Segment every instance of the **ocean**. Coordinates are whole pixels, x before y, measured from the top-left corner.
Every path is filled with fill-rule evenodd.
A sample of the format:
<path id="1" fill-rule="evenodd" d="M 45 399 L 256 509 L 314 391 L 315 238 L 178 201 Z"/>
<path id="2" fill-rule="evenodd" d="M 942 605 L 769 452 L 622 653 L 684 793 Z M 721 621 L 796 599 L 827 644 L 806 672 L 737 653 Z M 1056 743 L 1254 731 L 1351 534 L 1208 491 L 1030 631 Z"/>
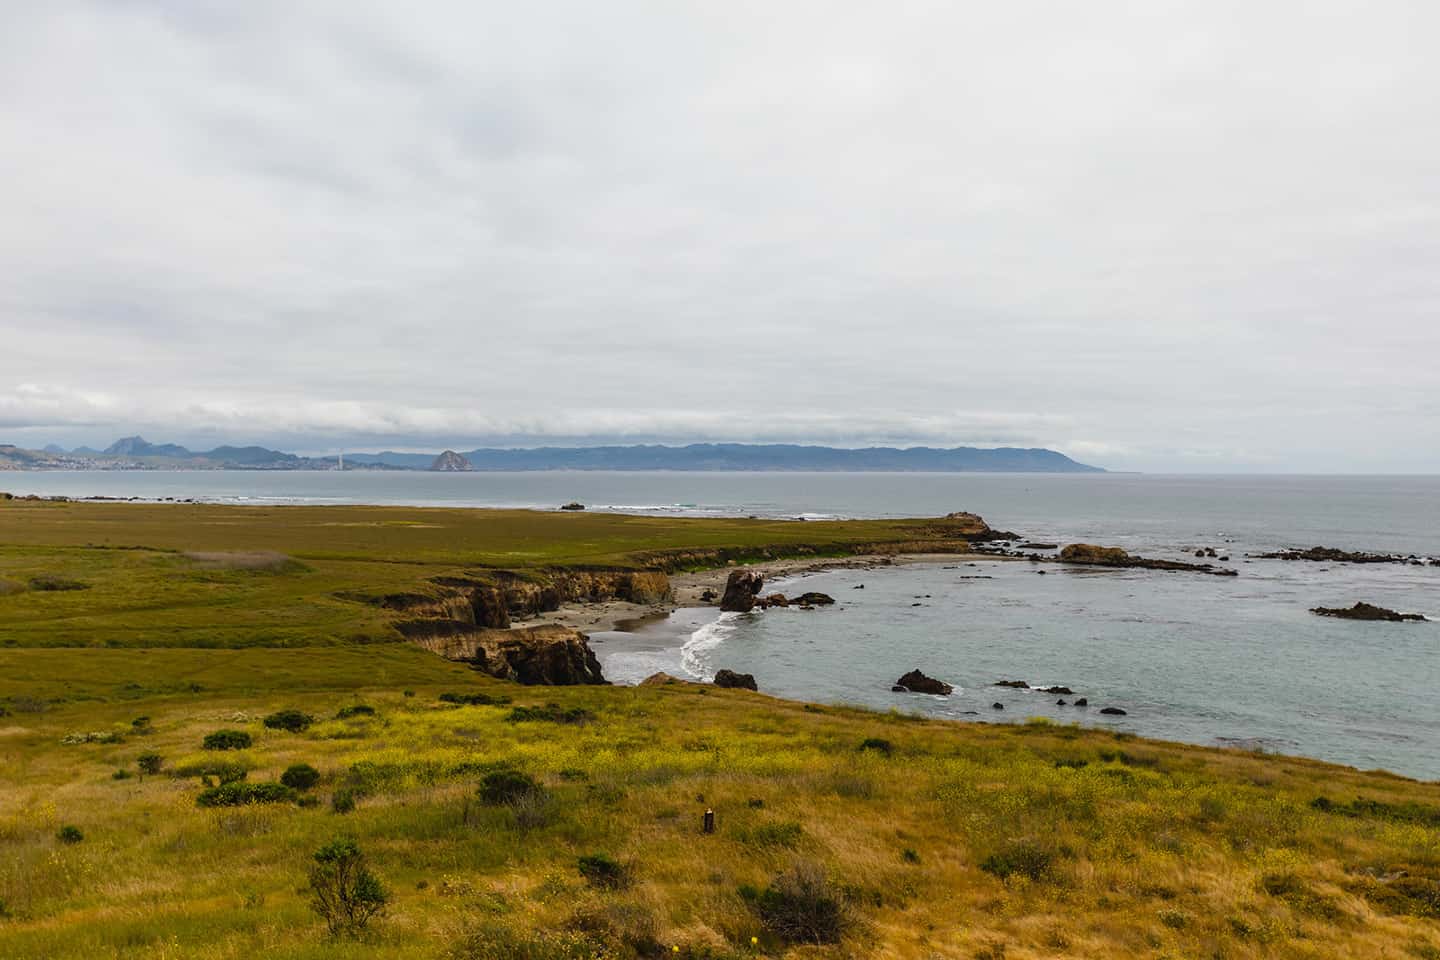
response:
<path id="1" fill-rule="evenodd" d="M 713 609 L 684 609 L 633 634 L 599 633 L 593 639 L 607 677 L 631 683 L 658 670 L 705 680 L 721 667 L 755 674 L 761 690 L 775 695 L 985 722 L 1017 722 L 1036 716 L 1181 741 L 1302 755 L 1426 779 L 1440 779 L 1440 623 L 1363 623 L 1316 617 L 1308 609 L 1364 601 L 1440 619 L 1440 566 L 1358 565 L 1256 559 L 1250 554 L 1318 545 L 1440 558 L 1440 477 L 707 473 L 615 473 L 581 472 L 444 474 L 357 472 L 140 472 L 12 473 L 0 477 L 0 488 L 16 493 L 192 498 L 224 502 L 376 503 L 552 509 L 575 499 L 594 509 L 633 513 L 811 518 L 929 516 L 967 509 L 1030 540 L 1113 544 L 1150 557 L 1185 559 L 1204 546 L 1230 556 L 1238 577 L 985 561 L 824 572 L 807 576 L 803 588 L 836 596 L 834 608 L 717 615 Z M 890 692 L 894 680 L 914 667 L 956 686 L 949 698 Z M 1056 705 L 1058 697 L 993 685 L 1011 679 L 1068 686 L 1091 703 L 1088 709 Z M 1100 716 L 1105 705 L 1123 708 L 1126 716 Z"/>

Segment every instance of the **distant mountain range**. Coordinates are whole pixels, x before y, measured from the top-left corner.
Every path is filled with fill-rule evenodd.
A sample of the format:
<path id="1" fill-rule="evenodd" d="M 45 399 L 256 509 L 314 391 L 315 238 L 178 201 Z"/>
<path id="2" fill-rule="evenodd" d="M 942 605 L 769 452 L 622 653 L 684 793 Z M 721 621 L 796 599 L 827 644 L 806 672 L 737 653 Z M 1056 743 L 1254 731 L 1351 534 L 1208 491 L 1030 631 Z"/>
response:
<path id="1" fill-rule="evenodd" d="M 439 455 L 393 452 L 344 454 L 344 469 L 479 471 L 483 472 L 573 470 L 772 471 L 1019 472 L 1042 473 L 1104 472 L 1101 468 L 1079 463 L 1056 451 L 1040 448 L 988 448 L 874 447 L 855 449 L 787 444 L 706 444 L 678 446 L 650 445 L 578 447 L 545 447 L 525 449 L 482 448 L 466 452 L 445 451 Z M 338 457 L 306 457 L 255 446 L 223 446 L 197 453 L 177 444 L 152 444 L 137 436 L 123 438 L 101 452 L 83 447 L 67 451 L 53 444 L 40 451 L 0 444 L 0 470 L 155 469 L 195 469 L 334 470 L 340 466 Z"/>

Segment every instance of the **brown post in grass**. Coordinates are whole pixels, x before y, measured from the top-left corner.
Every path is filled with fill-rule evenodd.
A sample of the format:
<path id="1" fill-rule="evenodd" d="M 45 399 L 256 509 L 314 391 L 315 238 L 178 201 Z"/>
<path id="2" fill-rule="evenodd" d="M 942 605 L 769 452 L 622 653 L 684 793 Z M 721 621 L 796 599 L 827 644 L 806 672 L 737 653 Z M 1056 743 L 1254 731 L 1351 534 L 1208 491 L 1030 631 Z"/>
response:
<path id="1" fill-rule="evenodd" d="M 707 809 L 704 815 L 703 822 L 703 832 L 707 834 L 711 834 L 715 832 L 715 815 L 712 809 Z"/>

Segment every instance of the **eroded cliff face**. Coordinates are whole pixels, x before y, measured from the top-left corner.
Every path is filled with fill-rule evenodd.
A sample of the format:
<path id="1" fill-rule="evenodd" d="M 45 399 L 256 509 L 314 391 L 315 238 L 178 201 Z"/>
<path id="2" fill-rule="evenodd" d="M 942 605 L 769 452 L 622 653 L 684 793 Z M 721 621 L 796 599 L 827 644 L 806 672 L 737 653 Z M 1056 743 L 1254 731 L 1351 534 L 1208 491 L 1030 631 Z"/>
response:
<path id="1" fill-rule="evenodd" d="M 662 603 L 671 598 L 671 589 L 667 575 L 659 571 L 587 570 L 557 570 L 527 576 L 506 571 L 489 572 L 471 577 L 437 577 L 430 582 L 437 588 L 428 605 L 412 599 L 416 594 L 397 595 L 406 599 L 397 605 L 392 597 L 384 597 L 381 604 L 410 612 L 425 610 L 421 615 L 461 621 L 484 627 L 507 628 L 513 619 L 531 619 L 556 610 L 565 602 L 595 602 L 618 600 L 644 604 Z"/>
<path id="2" fill-rule="evenodd" d="M 619 600 L 643 604 L 662 603 L 672 596 L 667 574 L 654 570 L 557 570 L 523 574 L 506 571 L 483 571 L 470 576 L 441 576 L 429 581 L 429 590 L 376 596 L 345 594 L 342 598 L 374 604 L 397 613 L 395 628 L 408 641 L 450 660 L 466 662 L 495 677 L 530 684 L 582 684 L 606 682 L 584 633 L 553 624 L 512 630 L 512 620 L 538 618 L 568 602 L 595 602 Z"/>
<path id="3" fill-rule="evenodd" d="M 584 633 L 563 626 L 551 625 L 511 629 L 485 628 L 461 622 L 441 620 L 413 620 L 397 623 L 397 629 L 411 642 L 446 659 L 468 663 L 491 676 L 531 685 L 572 685 L 605 683 L 600 666 Z"/>

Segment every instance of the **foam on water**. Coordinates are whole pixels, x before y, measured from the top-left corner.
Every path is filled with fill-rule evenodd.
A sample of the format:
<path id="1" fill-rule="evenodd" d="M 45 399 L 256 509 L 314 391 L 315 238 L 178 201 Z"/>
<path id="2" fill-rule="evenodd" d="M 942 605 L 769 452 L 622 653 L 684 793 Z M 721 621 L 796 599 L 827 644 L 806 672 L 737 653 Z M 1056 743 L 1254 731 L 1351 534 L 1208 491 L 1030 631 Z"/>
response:
<path id="1" fill-rule="evenodd" d="M 738 628 L 737 620 L 745 615 L 733 612 L 724 612 L 714 621 L 695 630 L 680 648 L 681 664 L 685 672 L 698 679 L 711 680 L 718 668 L 713 665 L 712 656 Z"/>

